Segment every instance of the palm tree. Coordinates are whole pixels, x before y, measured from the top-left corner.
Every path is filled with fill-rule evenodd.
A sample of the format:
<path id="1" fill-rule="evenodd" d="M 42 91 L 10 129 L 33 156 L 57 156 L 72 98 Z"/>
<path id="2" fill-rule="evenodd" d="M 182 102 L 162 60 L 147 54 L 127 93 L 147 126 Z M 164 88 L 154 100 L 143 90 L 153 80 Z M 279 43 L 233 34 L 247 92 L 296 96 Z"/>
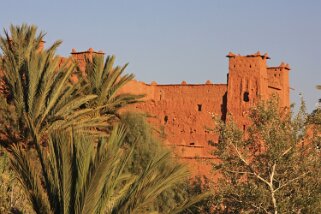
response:
<path id="1" fill-rule="evenodd" d="M 108 138 L 100 138 L 99 140 L 91 135 L 87 136 L 72 129 L 63 133 L 53 132 L 49 138 L 48 149 L 43 149 L 40 144 L 35 144 L 36 149 L 34 154 L 31 155 L 29 151 L 24 150 L 20 145 L 12 145 L 10 159 L 14 170 L 17 174 L 32 204 L 33 208 L 36 213 L 129 213 L 150 213 L 154 211 L 149 208 L 151 208 L 156 198 L 164 191 L 172 187 L 187 176 L 187 170 L 181 165 L 177 165 L 167 172 L 159 172 L 158 167 L 166 161 L 169 161 L 169 153 L 164 153 L 159 156 L 154 157 L 143 172 L 138 177 L 124 172 L 127 161 L 132 153 L 132 150 L 124 150 L 122 145 L 125 136 L 125 132 L 123 128 L 115 127 L 111 134 Z M 185 202 L 168 213 L 177 213 L 190 206 L 206 196 L 202 195 L 191 200 Z"/>
<path id="2" fill-rule="evenodd" d="M 39 52 L 39 46 L 43 39 L 44 35 L 42 32 L 37 35 L 37 27 L 24 25 L 19 26 L 10 26 L 10 34 L 5 30 L 5 37 L 0 37 L 0 47 L 3 53 L 1 68 L 3 75 L 4 88 L 7 93 L 6 96 L 2 94 L 0 112 L 0 143 L 6 147 L 9 143 L 40 141 L 52 132 L 56 130 L 62 130 L 72 126 L 76 129 L 81 129 L 93 132 L 100 127 L 105 127 L 109 116 L 107 115 L 99 115 L 93 118 L 93 112 L 97 111 L 98 106 L 82 108 L 86 103 L 95 99 L 98 95 L 88 94 L 83 94 L 80 92 L 81 84 L 72 84 L 69 79 L 75 67 L 74 63 L 70 61 L 61 64 L 61 59 L 55 55 L 56 48 L 61 44 L 61 41 L 57 41 L 49 48 Z"/>
<path id="3" fill-rule="evenodd" d="M 106 114 L 110 115 L 114 119 L 115 116 L 118 117 L 118 110 L 130 104 L 138 102 L 139 98 L 143 97 L 143 95 L 135 95 L 128 93 L 120 93 L 121 88 L 129 82 L 134 79 L 134 74 L 123 74 L 128 64 L 122 66 L 118 66 L 114 67 L 115 56 L 108 56 L 104 62 L 104 55 L 96 55 L 91 58 L 86 58 L 86 64 L 85 71 L 86 75 L 83 79 L 83 86 L 84 94 L 93 94 L 97 95 L 97 98 L 89 102 L 89 106 L 104 106 L 100 110 L 100 114 Z"/>

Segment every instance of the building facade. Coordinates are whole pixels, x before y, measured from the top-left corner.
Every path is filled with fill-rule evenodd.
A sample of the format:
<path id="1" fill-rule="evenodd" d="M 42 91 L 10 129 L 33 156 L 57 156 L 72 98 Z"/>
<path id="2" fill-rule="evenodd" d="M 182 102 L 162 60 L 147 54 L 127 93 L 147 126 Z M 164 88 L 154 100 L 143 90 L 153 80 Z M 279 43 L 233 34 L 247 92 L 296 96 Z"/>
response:
<path id="1" fill-rule="evenodd" d="M 155 82 L 148 84 L 135 80 L 132 81 L 123 87 L 121 92 L 139 94 L 145 94 L 144 102 L 138 103 L 131 106 L 125 110 L 142 112 L 147 113 L 149 121 L 156 131 L 157 135 L 161 137 L 165 144 L 172 148 L 175 154 L 183 161 L 188 163 L 195 175 L 207 175 L 211 168 L 211 162 L 214 158 L 211 153 L 213 146 L 217 141 L 218 137 L 213 130 L 214 126 L 213 116 L 225 122 L 227 117 L 231 117 L 241 129 L 245 130 L 250 124 L 248 120 L 248 113 L 251 107 L 255 106 L 259 101 L 268 99 L 273 93 L 279 97 L 280 108 L 290 108 L 289 93 L 289 65 L 284 63 L 276 67 L 267 67 L 267 61 L 270 57 L 266 54 L 263 55 L 258 52 L 254 54 L 242 56 L 234 54 L 230 52 L 227 56 L 229 61 L 229 65 L 227 77 L 227 83 L 221 84 L 214 84 L 209 80 L 202 84 L 188 84 L 184 81 L 180 84 L 164 84 L 160 85 Z M 91 58 L 96 55 L 104 55 L 102 51 L 97 52 L 92 49 L 87 51 L 77 52 L 74 48 L 71 54 L 71 58 L 77 62 L 85 76 L 85 58 Z"/>

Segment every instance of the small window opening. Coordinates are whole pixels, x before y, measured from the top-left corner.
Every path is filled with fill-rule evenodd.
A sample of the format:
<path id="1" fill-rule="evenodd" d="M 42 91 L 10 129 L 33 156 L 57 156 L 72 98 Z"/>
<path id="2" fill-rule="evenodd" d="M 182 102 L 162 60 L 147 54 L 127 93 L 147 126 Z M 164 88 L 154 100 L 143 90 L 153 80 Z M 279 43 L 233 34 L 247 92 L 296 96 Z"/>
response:
<path id="1" fill-rule="evenodd" d="M 164 122 L 166 125 L 168 121 L 168 117 L 167 114 L 164 118 Z"/>
<path id="2" fill-rule="evenodd" d="M 190 145 L 194 146 L 196 144 L 193 142 L 191 142 Z"/>
<path id="3" fill-rule="evenodd" d="M 243 131 L 247 130 L 246 129 L 246 125 L 243 125 Z"/>
<path id="4" fill-rule="evenodd" d="M 249 102 L 249 92 L 244 92 L 243 97 L 243 101 L 245 102 Z"/>
<path id="5" fill-rule="evenodd" d="M 250 69 L 252 67 L 250 64 Z"/>
<path id="6" fill-rule="evenodd" d="M 208 143 L 208 145 L 213 146 L 215 146 L 215 144 L 213 140 L 209 140 Z"/>
<path id="7" fill-rule="evenodd" d="M 198 111 L 202 111 L 202 104 L 201 104 L 196 105 L 198 106 Z"/>

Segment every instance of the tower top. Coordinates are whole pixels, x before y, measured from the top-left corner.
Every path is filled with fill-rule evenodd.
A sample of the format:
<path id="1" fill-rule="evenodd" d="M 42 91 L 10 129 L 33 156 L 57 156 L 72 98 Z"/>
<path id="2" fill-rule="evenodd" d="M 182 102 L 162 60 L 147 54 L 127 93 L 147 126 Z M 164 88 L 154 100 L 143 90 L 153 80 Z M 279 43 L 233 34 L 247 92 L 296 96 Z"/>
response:
<path id="1" fill-rule="evenodd" d="M 71 54 L 88 54 L 92 53 L 97 54 L 103 54 L 103 55 L 105 54 L 102 50 L 98 51 L 94 51 L 94 50 L 93 48 L 89 48 L 89 49 L 85 51 L 81 51 L 79 53 L 79 51 L 77 52 L 75 48 L 73 48 Z"/>
<path id="2" fill-rule="evenodd" d="M 266 53 L 262 55 L 260 52 L 260 51 L 257 52 L 253 54 L 242 56 L 239 54 L 237 54 L 237 55 L 231 52 L 230 51 L 226 57 L 230 58 L 243 57 L 261 57 L 263 59 L 270 59 L 270 58 L 267 53 Z"/>

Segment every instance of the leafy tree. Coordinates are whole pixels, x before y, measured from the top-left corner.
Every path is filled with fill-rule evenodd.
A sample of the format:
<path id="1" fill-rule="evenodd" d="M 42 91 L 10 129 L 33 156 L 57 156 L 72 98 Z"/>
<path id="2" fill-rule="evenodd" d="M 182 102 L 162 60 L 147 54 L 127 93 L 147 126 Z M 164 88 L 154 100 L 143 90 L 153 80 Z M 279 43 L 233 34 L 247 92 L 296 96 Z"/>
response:
<path id="1" fill-rule="evenodd" d="M 184 197 L 187 198 L 192 198 L 198 195 L 208 194 L 206 195 L 208 196 L 204 198 L 188 209 L 181 213 L 196 214 L 213 213 L 215 212 L 214 207 L 215 198 L 213 194 L 214 185 L 214 181 L 211 180 L 204 176 L 203 177 L 197 176 L 191 179 L 187 182 L 185 182 L 181 185 L 178 187 L 184 190 Z"/>
<path id="2" fill-rule="evenodd" d="M 218 128 L 220 136 L 215 153 L 220 159 L 220 163 L 215 164 L 215 169 L 219 170 L 221 178 L 217 188 L 219 194 L 217 207 L 225 212 L 236 213 L 242 212 L 251 213 L 321 213 L 321 208 L 320 199 L 321 189 L 320 170 L 321 164 L 320 155 L 310 140 L 306 138 L 306 123 L 307 115 L 304 111 L 303 105 L 297 116 L 292 119 L 288 113 L 280 110 L 275 99 L 267 102 L 260 104 L 251 110 L 250 117 L 252 124 L 245 136 L 232 121 L 228 121 L 226 124 L 220 123 Z"/>
<path id="3" fill-rule="evenodd" d="M 124 146 L 128 148 L 133 148 L 133 153 L 132 157 L 129 161 L 127 167 L 128 171 L 134 174 L 138 174 L 142 172 L 146 167 L 149 161 L 155 156 L 160 153 L 164 152 L 168 152 L 168 149 L 161 145 L 161 142 L 158 141 L 155 136 L 152 136 L 152 130 L 151 126 L 147 123 L 145 115 L 141 113 L 131 112 L 126 112 L 121 115 L 121 122 L 128 130 L 124 140 L 125 142 Z"/>

